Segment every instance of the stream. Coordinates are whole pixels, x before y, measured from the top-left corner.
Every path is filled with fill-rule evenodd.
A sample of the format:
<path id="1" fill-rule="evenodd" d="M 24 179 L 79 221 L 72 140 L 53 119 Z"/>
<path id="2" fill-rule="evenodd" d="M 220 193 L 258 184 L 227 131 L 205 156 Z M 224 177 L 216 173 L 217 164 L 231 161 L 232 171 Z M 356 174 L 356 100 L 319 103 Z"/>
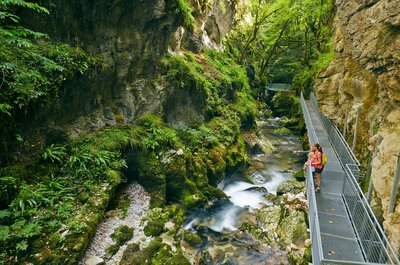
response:
<path id="1" fill-rule="evenodd" d="M 273 203 L 267 199 L 267 194 L 276 194 L 277 189 L 281 183 L 293 178 L 293 173 L 299 170 L 302 165 L 302 157 L 293 153 L 294 150 L 302 150 L 302 141 L 298 134 L 280 134 L 276 131 L 280 128 L 278 117 L 261 124 L 262 133 L 271 141 L 276 149 L 270 154 L 254 154 L 251 158 L 251 164 L 247 170 L 241 168 L 226 177 L 218 186 L 230 199 L 215 201 L 211 206 L 204 209 L 199 209 L 190 213 L 188 220 L 184 226 L 185 230 L 196 232 L 202 237 L 203 241 L 199 249 L 193 251 L 193 255 L 197 256 L 196 261 L 204 264 L 288 264 L 286 253 L 281 250 L 268 247 L 245 234 L 239 229 L 243 222 L 255 217 L 253 213 L 264 205 L 269 205 Z M 245 179 L 246 174 L 250 177 L 253 183 L 249 183 Z"/>
<path id="2" fill-rule="evenodd" d="M 240 229 L 242 223 L 256 218 L 254 212 L 263 206 L 273 204 L 267 199 L 269 194 L 275 194 L 280 184 L 294 177 L 293 173 L 300 169 L 302 157 L 293 153 L 294 150 L 302 149 L 302 140 L 300 136 L 295 134 L 279 134 L 277 130 L 281 128 L 278 117 L 259 124 L 263 135 L 269 139 L 275 148 L 270 154 L 255 153 L 251 157 L 250 165 L 247 169 L 243 167 L 226 176 L 218 186 L 229 198 L 213 202 L 209 207 L 198 209 L 188 213 L 188 218 L 183 228 L 188 231 L 196 232 L 202 238 L 202 243 L 198 247 L 182 246 L 183 251 L 188 255 L 195 264 L 288 264 L 288 258 L 286 252 L 278 248 L 273 248 L 261 243 Z M 117 253 L 110 259 L 106 259 L 106 264 L 119 264 L 123 253 L 128 243 L 139 242 L 146 246 L 151 239 L 142 234 L 145 223 L 141 222 L 146 216 L 149 206 L 149 194 L 138 184 L 134 182 L 127 185 L 121 195 L 129 196 L 131 202 L 126 217 L 121 218 L 120 214 L 116 214 L 112 211 L 106 213 L 106 217 L 99 227 L 80 264 L 99 264 L 104 261 L 105 249 L 114 241 L 109 237 L 117 226 L 126 225 L 135 228 L 134 236 L 130 241 L 123 245 Z M 245 180 L 250 178 L 253 184 Z"/>

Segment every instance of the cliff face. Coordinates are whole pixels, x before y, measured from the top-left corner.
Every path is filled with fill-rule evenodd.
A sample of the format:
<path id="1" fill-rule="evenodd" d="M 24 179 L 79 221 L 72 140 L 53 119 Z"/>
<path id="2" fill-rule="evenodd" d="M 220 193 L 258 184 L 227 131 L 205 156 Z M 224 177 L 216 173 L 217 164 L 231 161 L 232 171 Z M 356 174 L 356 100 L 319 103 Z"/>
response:
<path id="1" fill-rule="evenodd" d="M 83 77 L 67 84 L 60 96 L 59 108 L 51 110 L 42 110 L 31 114 L 28 119 L 31 128 L 43 127 L 52 132 L 45 139 L 53 138 L 57 139 L 73 137 L 84 132 L 110 125 L 130 123 L 144 113 L 162 114 L 169 123 L 189 123 L 204 119 L 202 106 L 194 93 L 177 93 L 174 87 L 167 87 L 162 76 L 163 70 L 160 61 L 167 52 L 178 53 L 184 50 L 199 51 L 202 46 L 220 49 L 222 37 L 230 30 L 235 16 L 235 1 L 226 0 L 212 1 L 213 5 L 203 10 L 193 1 L 188 3 L 192 6 L 196 24 L 193 32 L 182 26 L 184 24 L 183 11 L 179 10 L 180 1 L 170 0 L 129 1 L 123 0 L 87 2 L 87 3 L 72 1 L 68 2 L 59 0 L 51 1 L 43 0 L 42 4 L 50 10 L 50 16 L 46 18 L 25 16 L 23 22 L 36 30 L 47 33 L 53 39 L 79 46 L 90 52 L 101 55 L 104 61 L 103 68 L 89 76 Z M 35 143 L 43 146 L 45 143 Z"/>
<path id="2" fill-rule="evenodd" d="M 397 197 L 395 212 L 389 215 L 388 210 L 391 189 L 396 169 L 397 159 L 396 155 L 400 155 L 400 10 L 400 2 L 392 0 L 336 0 L 338 20 L 335 25 L 335 58 L 328 68 L 320 74 L 315 83 L 315 91 L 323 112 L 343 128 L 346 106 L 349 105 L 349 113 L 348 126 L 350 134 L 348 140 L 352 139 L 355 123 L 357 108 L 360 108 L 360 126 L 355 154 L 365 162 L 368 155 L 368 149 L 374 149 L 374 139 L 370 141 L 373 145 L 369 146 L 369 139 L 376 134 L 382 135 L 383 139 L 379 145 L 377 154 L 372 161 L 372 175 L 374 186 L 373 208 L 382 220 L 390 241 L 400 254 L 400 196 Z"/>

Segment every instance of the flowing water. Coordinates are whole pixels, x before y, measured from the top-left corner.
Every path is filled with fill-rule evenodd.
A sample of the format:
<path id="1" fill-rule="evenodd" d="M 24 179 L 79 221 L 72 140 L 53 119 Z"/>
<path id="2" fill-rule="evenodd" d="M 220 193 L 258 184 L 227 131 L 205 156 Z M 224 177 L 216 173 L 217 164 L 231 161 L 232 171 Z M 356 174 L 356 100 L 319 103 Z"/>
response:
<path id="1" fill-rule="evenodd" d="M 188 245 L 184 252 L 194 257 L 194 264 L 287 264 L 287 257 L 285 252 L 279 249 L 274 249 L 259 242 L 239 229 L 244 221 L 254 218 L 253 212 L 266 204 L 272 204 L 265 198 L 268 193 L 274 194 L 281 183 L 293 177 L 293 173 L 301 167 L 300 161 L 301 157 L 293 154 L 293 150 L 299 150 L 302 146 L 301 138 L 295 134 L 283 135 L 276 134 L 275 130 L 281 128 L 278 124 L 279 119 L 271 119 L 261 125 L 262 133 L 275 145 L 275 150 L 270 154 L 254 154 L 251 158 L 251 164 L 248 169 L 242 168 L 225 177 L 218 187 L 228 196 L 230 200 L 218 200 L 209 207 L 197 210 L 190 213 L 184 229 L 197 232 L 202 237 L 202 244 L 198 247 L 191 249 Z M 106 264 L 119 264 L 127 244 L 133 242 L 142 242 L 145 246 L 150 239 L 143 235 L 143 227 L 145 223 L 140 222 L 146 215 L 149 205 L 150 197 L 138 183 L 129 183 L 121 194 L 128 196 L 132 203 L 128 209 L 127 216 L 123 218 L 112 210 L 106 213 L 106 217 L 97 230 L 96 234 L 80 263 L 81 264 L 97 264 L 99 258 L 104 258 L 106 248 L 114 242 L 110 237 L 116 227 L 126 225 L 135 228 L 134 237 L 128 243 L 123 245 L 117 253 L 110 260 L 106 260 Z M 253 183 L 249 183 L 245 179 L 246 173 Z M 96 262 L 89 262 L 93 257 Z"/>
<path id="2" fill-rule="evenodd" d="M 252 212 L 267 204 L 272 204 L 266 195 L 270 193 L 275 194 L 279 185 L 283 182 L 293 177 L 293 173 L 301 168 L 301 156 L 293 154 L 293 150 L 300 150 L 302 146 L 301 138 L 296 134 L 280 135 L 275 131 L 280 128 L 278 123 L 279 119 L 275 118 L 262 125 L 262 133 L 273 143 L 275 150 L 270 154 L 254 154 L 251 160 L 251 165 L 247 170 L 241 168 L 225 178 L 218 186 L 228 196 L 229 200 L 221 200 L 214 202 L 211 206 L 204 209 L 199 209 L 189 214 L 189 218 L 183 229 L 196 232 L 203 238 L 203 243 L 197 251 L 198 259 L 204 264 L 287 264 L 287 258 L 284 252 L 278 249 L 267 248 L 255 240 L 244 235 L 240 229 L 242 223 L 252 216 Z M 246 174 L 250 177 L 253 183 L 249 183 L 245 179 Z M 205 252 L 210 254 L 204 255 Z"/>

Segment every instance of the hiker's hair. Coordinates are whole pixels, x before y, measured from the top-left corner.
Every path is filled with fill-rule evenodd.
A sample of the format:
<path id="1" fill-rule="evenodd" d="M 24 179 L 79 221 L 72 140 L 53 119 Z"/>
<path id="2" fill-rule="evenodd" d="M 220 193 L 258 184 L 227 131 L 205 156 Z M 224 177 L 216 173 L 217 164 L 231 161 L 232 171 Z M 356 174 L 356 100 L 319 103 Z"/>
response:
<path id="1" fill-rule="evenodd" d="M 322 147 L 317 143 L 314 144 L 314 145 L 317 149 L 319 152 L 323 153 Z"/>

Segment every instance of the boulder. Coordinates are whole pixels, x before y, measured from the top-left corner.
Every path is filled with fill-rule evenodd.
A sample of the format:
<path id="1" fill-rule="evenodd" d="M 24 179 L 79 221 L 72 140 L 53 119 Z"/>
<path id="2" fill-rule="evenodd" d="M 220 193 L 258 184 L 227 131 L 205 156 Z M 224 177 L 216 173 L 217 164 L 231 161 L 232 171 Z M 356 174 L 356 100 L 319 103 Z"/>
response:
<path id="1" fill-rule="evenodd" d="M 85 265 L 104 265 L 105 263 L 105 262 L 102 258 L 95 256 L 93 256 L 89 258 L 85 263 Z"/>

